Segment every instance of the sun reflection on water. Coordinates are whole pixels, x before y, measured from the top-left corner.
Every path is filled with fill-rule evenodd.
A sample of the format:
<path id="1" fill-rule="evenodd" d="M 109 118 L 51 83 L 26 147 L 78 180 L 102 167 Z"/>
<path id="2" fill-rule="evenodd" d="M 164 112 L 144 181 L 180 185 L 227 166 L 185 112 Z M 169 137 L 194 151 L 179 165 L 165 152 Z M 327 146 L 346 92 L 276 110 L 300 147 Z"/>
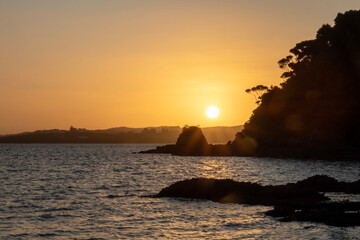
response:
<path id="1" fill-rule="evenodd" d="M 202 177 L 211 178 L 223 178 L 220 176 L 222 176 L 226 173 L 227 169 L 226 170 L 226 165 L 223 160 L 216 159 L 210 158 L 205 158 L 197 164 L 199 172 L 199 173 Z"/>

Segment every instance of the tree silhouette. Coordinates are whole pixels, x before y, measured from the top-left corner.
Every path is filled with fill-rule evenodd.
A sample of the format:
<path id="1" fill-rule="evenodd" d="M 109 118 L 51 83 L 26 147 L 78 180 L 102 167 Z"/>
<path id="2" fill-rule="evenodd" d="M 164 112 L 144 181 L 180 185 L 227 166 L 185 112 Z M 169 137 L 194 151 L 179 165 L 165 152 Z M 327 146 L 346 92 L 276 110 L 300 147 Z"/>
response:
<path id="1" fill-rule="evenodd" d="M 253 95 L 257 104 L 260 104 L 262 95 L 269 89 L 267 86 L 262 85 L 258 85 L 254 87 L 249 89 L 246 89 L 245 92 L 250 94 Z"/>
<path id="2" fill-rule="evenodd" d="M 359 125 L 360 119 L 360 98 L 359 94 L 360 84 L 360 11 L 353 10 L 336 16 L 335 26 L 323 25 L 318 31 L 315 39 L 301 42 L 297 44 L 290 51 L 290 55 L 278 61 L 279 67 L 285 71 L 281 76 L 284 80 L 280 87 L 274 87 L 268 88 L 262 85 L 246 90 L 247 93 L 253 94 L 259 105 L 254 111 L 250 119 L 245 125 L 242 134 L 254 138 L 257 142 L 259 151 L 276 146 L 284 148 L 315 149 L 335 147 L 360 146 L 360 129 Z"/>

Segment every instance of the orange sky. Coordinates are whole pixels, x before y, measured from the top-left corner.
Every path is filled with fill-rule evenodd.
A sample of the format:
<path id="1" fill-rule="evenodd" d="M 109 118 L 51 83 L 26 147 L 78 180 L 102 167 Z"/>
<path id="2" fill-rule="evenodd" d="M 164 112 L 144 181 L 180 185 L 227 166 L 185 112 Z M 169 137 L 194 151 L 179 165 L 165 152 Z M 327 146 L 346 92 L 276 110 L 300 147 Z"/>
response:
<path id="1" fill-rule="evenodd" d="M 51 1 L 45 0 L 32 1 L 2 0 L 0 7 L 0 134 L 55 128 L 67 129 L 71 126 L 94 129 L 122 126 L 137 127 L 184 124 L 206 126 L 243 124 L 249 117 L 256 105 L 253 97 L 245 93 L 245 89 L 259 84 L 276 85 L 281 82 L 277 61 L 288 54 L 288 50 L 300 41 L 315 38 L 316 30 L 324 23 L 332 24 L 337 13 L 360 8 L 360 0 L 308 0 L 302 1 L 280 0 L 271 1 L 213 0 L 198 1 L 194 0 L 171 1 L 131 0 L 126 1 L 64 0 Z M 206 118 L 205 110 L 208 105 L 217 105 L 221 112 L 217 119 Z"/>

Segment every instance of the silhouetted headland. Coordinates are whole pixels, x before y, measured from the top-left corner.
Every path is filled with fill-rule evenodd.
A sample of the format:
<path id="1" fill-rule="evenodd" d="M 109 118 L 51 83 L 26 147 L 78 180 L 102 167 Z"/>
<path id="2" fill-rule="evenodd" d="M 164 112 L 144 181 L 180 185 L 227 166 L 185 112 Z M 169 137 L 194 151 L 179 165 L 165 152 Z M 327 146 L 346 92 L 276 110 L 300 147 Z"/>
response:
<path id="1" fill-rule="evenodd" d="M 280 221 L 308 221 L 319 222 L 335 226 L 360 226 L 360 202 L 329 202 L 327 197 L 323 195 L 326 192 L 340 192 L 356 194 L 360 194 L 360 180 L 352 183 L 344 182 L 340 182 L 333 178 L 326 176 L 317 175 L 301 181 L 284 185 L 274 185 L 262 186 L 256 183 L 244 182 L 238 182 L 227 179 L 222 180 L 203 178 L 195 178 L 188 180 L 179 181 L 163 189 L 153 197 L 168 197 L 198 199 L 210 200 L 214 202 L 274 206 L 274 209 L 267 212 L 268 216 L 281 217 Z"/>
<path id="2" fill-rule="evenodd" d="M 142 151 L 139 153 L 153 154 L 160 153 L 184 156 L 235 156 L 258 157 L 294 158 L 309 159 L 320 159 L 337 160 L 341 159 L 352 160 L 357 160 L 360 155 L 360 147 L 355 147 L 351 148 L 347 147 L 340 147 L 333 149 L 328 149 L 327 146 L 320 147 L 315 148 L 311 146 L 299 148 L 273 147 L 269 146 L 259 150 L 258 145 L 255 139 L 245 135 L 241 132 L 236 134 L 235 139 L 225 144 L 208 144 L 200 128 L 195 126 L 188 127 L 184 127 L 175 144 L 171 144 L 157 147 L 153 149 Z"/>
<path id="3" fill-rule="evenodd" d="M 249 120 L 245 123 L 244 128 L 241 132 L 237 133 L 234 140 L 225 145 L 207 145 L 198 130 L 191 128 L 182 130 L 186 141 L 185 144 L 181 135 L 177 144 L 158 148 L 147 153 L 165 152 L 180 155 L 248 156 L 292 158 L 354 159 L 360 159 L 360 97 L 359 93 L 360 85 L 360 10 L 352 10 L 343 14 L 339 13 L 336 18 L 334 26 L 324 25 L 318 30 L 315 39 L 297 43 L 295 47 L 290 50 L 291 54 L 278 62 L 280 67 L 285 72 L 281 75 L 285 81 L 278 86 L 265 87 L 261 84 L 245 91 L 254 96 L 258 105 Z"/>

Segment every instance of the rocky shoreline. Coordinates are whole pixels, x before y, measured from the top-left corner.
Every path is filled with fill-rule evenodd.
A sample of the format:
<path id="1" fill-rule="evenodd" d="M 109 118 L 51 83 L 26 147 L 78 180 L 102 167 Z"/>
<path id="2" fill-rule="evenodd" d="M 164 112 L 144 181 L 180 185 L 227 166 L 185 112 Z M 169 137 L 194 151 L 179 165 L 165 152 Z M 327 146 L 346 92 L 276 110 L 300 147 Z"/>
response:
<path id="1" fill-rule="evenodd" d="M 356 147 L 338 148 L 335 147 L 331 148 L 312 145 L 290 146 L 263 146 L 259 147 L 255 139 L 245 136 L 240 133 L 238 133 L 233 141 L 230 141 L 226 144 L 209 144 L 199 127 L 192 126 L 190 127 L 184 127 L 175 144 L 171 144 L 157 147 L 153 149 L 142 151 L 139 153 L 152 154 L 169 154 L 181 156 L 231 156 L 254 157 L 292 158 L 303 159 L 314 159 L 337 160 L 353 160 L 358 161 L 360 154 L 360 148 Z"/>
<path id="2" fill-rule="evenodd" d="M 345 227 L 352 226 L 360 226 L 360 202 L 351 202 L 347 201 L 339 202 L 331 202 L 325 195 L 326 192 L 339 192 L 356 194 L 360 194 L 360 180 L 353 182 L 340 182 L 333 178 L 323 175 L 317 175 L 295 183 L 290 183 L 283 185 L 271 185 L 263 186 L 257 183 L 243 182 L 237 182 L 233 180 L 227 179 L 194 178 L 177 182 L 163 189 L 157 194 L 151 197 L 161 198 L 166 197 L 197 199 L 209 200 L 221 203 L 233 203 L 255 205 L 273 206 L 275 208 L 265 213 L 267 216 L 278 217 L 280 221 L 306 221 L 323 223 L 328 225 Z"/>

